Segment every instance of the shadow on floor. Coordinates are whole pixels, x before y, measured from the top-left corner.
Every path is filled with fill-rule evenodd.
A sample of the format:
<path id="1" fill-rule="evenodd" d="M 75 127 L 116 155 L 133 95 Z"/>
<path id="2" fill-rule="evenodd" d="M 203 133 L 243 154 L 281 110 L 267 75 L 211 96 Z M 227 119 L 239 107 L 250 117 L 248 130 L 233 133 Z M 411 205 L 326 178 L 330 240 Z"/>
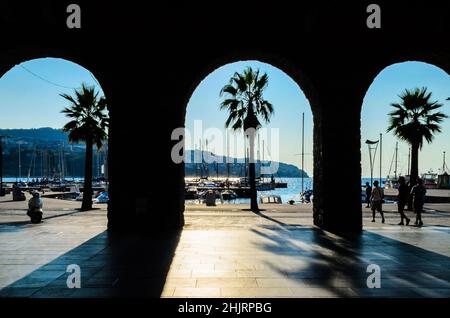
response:
<path id="1" fill-rule="evenodd" d="M 0 232 L 6 231 L 11 232 L 11 228 L 1 227 L 4 226 L 13 227 L 17 227 L 18 232 L 19 231 L 21 226 L 27 225 L 31 225 L 32 224 L 29 219 L 26 221 L 20 221 L 0 223 Z M 76 210 L 65 213 L 58 214 L 47 216 L 45 216 L 45 212 L 44 212 L 42 221 L 45 222 L 45 220 L 47 220 L 60 217 L 72 215 L 84 212 L 85 211 Z M 26 211 L 24 211 L 24 215 L 26 216 Z"/>
<path id="2" fill-rule="evenodd" d="M 316 228 L 287 230 L 273 227 L 269 233 L 266 229 L 251 229 L 254 233 L 264 238 L 263 243 L 255 243 L 257 247 L 276 255 L 291 256 L 298 260 L 304 261 L 301 265 L 285 266 L 274 262 L 266 263 L 271 269 L 300 284 L 305 284 L 312 288 L 321 288 L 338 297 L 450 297 L 450 258 L 434 252 L 371 232 L 366 231 L 350 240 L 321 230 Z M 379 265 L 381 272 L 381 289 L 371 289 L 367 287 L 367 278 L 373 272 L 367 272 L 367 267 L 371 264 Z M 439 238 L 431 236 L 435 233 L 426 233 L 430 242 Z M 416 235 L 423 237 L 424 233 L 414 233 L 412 239 Z M 448 232 L 445 241 L 449 241 Z"/>
<path id="3" fill-rule="evenodd" d="M 165 282 L 179 238 L 179 233 L 170 233 L 155 235 L 113 235 L 105 231 L 36 270 L 23 278 L 0 290 L 0 297 L 35 297 L 54 298 L 77 297 L 97 297 L 101 298 L 112 297 L 118 297 L 157 298 L 161 296 Z M 66 273 L 67 265 L 76 264 L 81 268 L 81 289 L 68 289 L 67 284 L 67 279 L 71 273 Z"/>

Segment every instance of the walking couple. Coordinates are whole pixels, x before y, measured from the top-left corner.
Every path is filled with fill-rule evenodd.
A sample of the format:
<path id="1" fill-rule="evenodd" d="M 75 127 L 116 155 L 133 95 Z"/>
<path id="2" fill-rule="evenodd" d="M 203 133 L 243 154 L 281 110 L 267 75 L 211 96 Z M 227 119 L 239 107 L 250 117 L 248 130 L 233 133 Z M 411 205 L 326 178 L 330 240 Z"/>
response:
<path id="1" fill-rule="evenodd" d="M 412 195 L 412 202 L 413 210 L 416 216 L 415 225 L 420 227 L 424 225 L 423 224 L 421 216 L 423 210 L 424 202 L 425 204 L 426 190 L 423 180 L 420 178 L 417 179 L 417 183 L 412 187 L 411 192 L 409 187 L 406 183 L 405 178 L 401 176 L 398 181 L 399 185 L 398 190 L 398 212 L 400 213 L 401 219 L 399 225 L 404 225 L 404 220 L 406 221 L 406 225 L 410 224 L 410 219 L 405 215 L 404 210 L 405 206 L 408 202 Z"/>
<path id="2" fill-rule="evenodd" d="M 417 183 L 410 191 L 405 179 L 402 175 L 398 180 L 399 185 L 398 190 L 398 200 L 397 205 L 401 220 L 397 225 L 405 225 L 409 225 L 410 219 L 406 215 L 404 211 L 411 194 L 413 202 L 413 207 L 416 217 L 415 225 L 420 227 L 423 226 L 421 215 L 425 201 L 426 189 L 423 184 L 423 180 L 419 178 L 417 179 Z M 379 185 L 379 181 L 374 181 L 374 187 L 371 191 L 370 198 L 371 208 L 373 217 L 372 222 L 375 222 L 375 215 L 377 210 L 381 215 L 382 219 L 382 223 L 385 223 L 384 212 L 383 214 L 382 205 L 384 202 L 384 190 Z"/>

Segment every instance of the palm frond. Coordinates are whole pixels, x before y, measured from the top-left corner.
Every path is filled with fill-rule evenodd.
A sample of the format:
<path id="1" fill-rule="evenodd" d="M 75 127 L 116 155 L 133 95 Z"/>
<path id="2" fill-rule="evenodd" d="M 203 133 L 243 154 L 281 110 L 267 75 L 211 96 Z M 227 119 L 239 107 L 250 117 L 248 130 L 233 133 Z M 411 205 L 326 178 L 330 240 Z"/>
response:
<path id="1" fill-rule="evenodd" d="M 270 118 L 274 112 L 274 106 L 263 98 L 263 91 L 268 87 L 268 75 L 265 73 L 261 75 L 259 69 L 254 71 L 251 67 L 247 67 L 242 73 L 235 72 L 226 85 L 220 90 L 220 96 L 226 96 L 220 105 L 220 110 L 228 110 L 228 117 L 225 123 L 225 127 L 230 127 L 234 130 L 244 129 L 247 127 L 259 128 L 261 124 L 259 117 L 266 123 L 270 123 Z"/>
<path id="2" fill-rule="evenodd" d="M 424 141 L 431 143 L 435 134 L 441 132 L 441 127 L 438 125 L 448 116 L 441 112 L 432 112 L 444 106 L 436 101 L 431 101 L 432 93 L 427 91 L 426 87 L 421 88 L 405 89 L 403 93 L 399 95 L 401 102 L 390 104 L 395 109 L 389 113 L 389 124 L 386 132 L 392 132 L 400 139 L 406 141 L 411 144 L 417 144 L 421 149 Z"/>

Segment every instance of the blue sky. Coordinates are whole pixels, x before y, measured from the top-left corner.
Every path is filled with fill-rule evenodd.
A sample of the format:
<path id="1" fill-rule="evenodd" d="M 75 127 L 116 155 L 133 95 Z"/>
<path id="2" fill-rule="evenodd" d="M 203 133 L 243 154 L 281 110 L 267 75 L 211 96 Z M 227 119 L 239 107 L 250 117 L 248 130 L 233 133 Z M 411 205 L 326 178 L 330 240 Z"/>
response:
<path id="1" fill-rule="evenodd" d="M 450 95 L 450 76 L 441 69 L 429 64 L 416 62 L 405 62 L 387 67 L 376 77 L 365 96 L 361 116 L 362 143 L 367 139 L 378 139 L 379 134 L 383 132 L 383 174 L 387 176 L 394 152 L 396 139 L 392 133 L 386 133 L 388 122 L 388 114 L 392 108 L 389 103 L 400 101 L 398 95 L 406 88 L 420 87 L 425 86 L 433 93 L 432 99 L 437 100 L 444 105 L 440 110 L 450 116 L 450 101 L 445 101 Z M 431 145 L 425 144 L 419 156 L 419 172 L 424 173 L 431 169 L 437 173 L 442 164 L 442 152 L 446 151 L 450 161 L 450 117 L 442 123 L 442 133 L 438 134 Z M 399 142 L 398 167 L 399 174 L 405 174 L 407 170 L 408 150 L 409 146 L 403 142 Z M 362 157 L 363 176 L 370 176 L 369 159 L 367 146 L 363 144 Z M 379 162 L 377 161 L 375 171 L 379 171 Z"/>
<path id="2" fill-rule="evenodd" d="M 279 156 L 281 161 L 290 163 L 300 166 L 301 141 L 301 116 L 305 111 L 305 154 L 305 169 L 312 175 L 312 136 L 313 130 L 311 109 L 305 96 L 296 83 L 282 71 L 268 64 L 252 61 L 244 61 L 226 65 L 217 69 L 206 77 L 195 90 L 188 104 L 186 119 L 186 127 L 192 131 L 194 120 L 202 119 L 204 129 L 214 127 L 224 129 L 224 124 L 227 118 L 227 111 L 220 111 L 219 107 L 222 100 L 218 93 L 236 71 L 240 72 L 250 65 L 254 69 L 259 69 L 261 73 L 267 73 L 269 77 L 269 84 L 263 96 L 274 105 L 275 111 L 267 128 L 278 128 L 280 140 L 279 147 L 280 152 Z M 215 151 L 219 154 L 226 154 L 226 148 L 222 151 Z M 243 152 L 239 151 L 238 155 L 243 157 Z M 270 154 L 266 153 L 265 159 Z M 266 145 L 271 144 L 267 140 Z"/>
<path id="3" fill-rule="evenodd" d="M 241 71 L 248 66 L 259 68 L 261 72 L 267 72 L 269 76 L 269 85 L 264 96 L 275 106 L 275 113 L 268 128 L 278 128 L 280 133 L 280 160 L 300 166 L 301 128 L 301 114 L 305 112 L 305 170 L 312 175 L 312 113 L 308 102 L 298 85 L 285 73 L 270 65 L 254 61 L 243 61 L 222 66 L 210 74 L 202 81 L 194 92 L 188 104 L 186 119 L 186 127 L 192 131 L 194 120 L 202 120 L 203 129 L 214 127 L 223 129 L 227 114 L 219 109 L 220 101 L 219 92 L 235 71 Z M 440 69 L 429 64 L 414 62 L 408 62 L 389 66 L 378 75 L 370 87 L 365 97 L 362 109 L 362 154 L 363 176 L 370 176 L 367 147 L 363 144 L 366 139 L 377 139 L 380 132 L 383 133 L 383 176 L 387 175 L 394 150 L 396 138 L 390 134 L 385 133 L 388 119 L 387 114 L 390 110 L 390 103 L 398 101 L 398 95 L 406 88 L 426 86 L 433 92 L 433 97 L 444 104 L 443 111 L 450 116 L 450 103 L 444 99 L 450 96 L 450 77 Z M 16 66 L 0 78 L 0 128 L 29 128 L 48 127 L 61 128 L 67 120 L 60 111 L 67 103 L 60 97 L 59 93 L 72 93 L 73 90 L 53 85 L 31 74 L 20 66 Z M 69 87 L 79 87 L 83 81 L 91 85 L 96 83 L 89 71 L 74 63 L 59 59 L 48 58 L 29 61 L 22 65 L 37 75 L 56 84 Z M 424 172 L 429 169 L 437 170 L 442 164 L 442 151 L 447 151 L 450 160 L 450 118 L 443 125 L 443 133 L 439 134 L 432 145 L 425 145 L 420 155 L 420 170 Z M 399 173 L 405 173 L 407 165 L 408 146 L 400 141 L 399 148 Z M 221 150 L 216 153 L 226 153 L 225 149 Z M 374 171 L 378 171 L 378 160 Z"/>
<path id="4" fill-rule="evenodd" d="M 61 128 L 67 121 L 64 115 L 59 112 L 68 104 L 59 94 L 64 93 L 73 94 L 73 89 L 53 85 L 33 75 L 19 65 L 14 67 L 0 78 L 0 113 L 1 111 L 0 124 L 0 128 L 33 128 L 46 127 Z M 88 70 L 74 63 L 65 60 L 52 58 L 43 58 L 25 62 L 21 64 L 30 71 L 43 78 L 58 85 L 77 88 L 84 82 L 90 85 L 94 85 L 98 86 Z"/>

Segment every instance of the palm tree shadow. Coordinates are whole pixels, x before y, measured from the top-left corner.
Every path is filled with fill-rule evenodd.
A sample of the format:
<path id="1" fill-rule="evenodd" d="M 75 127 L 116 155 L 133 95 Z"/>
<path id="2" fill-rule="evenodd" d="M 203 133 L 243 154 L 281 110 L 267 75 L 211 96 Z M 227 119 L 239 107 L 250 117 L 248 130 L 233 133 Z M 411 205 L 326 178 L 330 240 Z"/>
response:
<path id="1" fill-rule="evenodd" d="M 264 211 L 266 210 L 261 210 L 261 208 L 258 212 L 252 211 L 255 215 L 259 216 L 265 219 L 275 223 L 283 227 L 287 227 L 289 225 L 285 223 L 268 216 L 260 212 Z"/>
<path id="2" fill-rule="evenodd" d="M 254 242 L 258 247 L 273 254 L 293 258 L 292 264 L 299 260 L 303 265 L 290 265 L 285 262 L 265 261 L 268 267 L 282 276 L 299 283 L 304 283 L 311 287 L 321 288 L 338 297 L 370 296 L 383 297 L 390 295 L 397 297 L 415 297 L 419 295 L 413 291 L 430 286 L 430 278 L 435 284 L 449 287 L 450 283 L 450 273 L 441 270 L 442 266 L 450 265 L 450 258 L 418 247 L 366 231 L 360 236 L 347 237 L 337 236 L 315 228 L 286 231 L 274 229 L 270 232 L 252 229 L 255 234 L 265 239 Z M 367 279 L 370 274 L 367 270 L 369 264 L 376 264 L 380 266 L 382 273 L 382 289 L 368 289 L 367 284 Z"/>

